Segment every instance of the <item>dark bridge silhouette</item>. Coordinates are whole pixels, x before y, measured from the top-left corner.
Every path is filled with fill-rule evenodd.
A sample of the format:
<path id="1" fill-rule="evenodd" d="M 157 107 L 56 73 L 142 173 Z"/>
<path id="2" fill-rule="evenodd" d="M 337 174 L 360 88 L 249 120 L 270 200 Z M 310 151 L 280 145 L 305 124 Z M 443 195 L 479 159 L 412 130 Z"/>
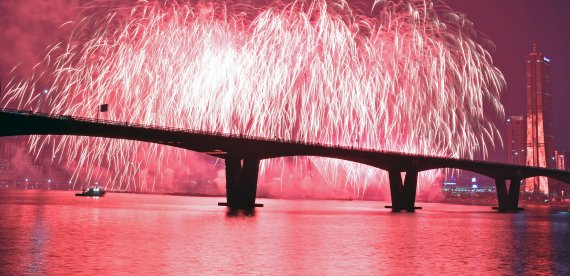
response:
<path id="1" fill-rule="evenodd" d="M 316 156 L 340 159 L 364 164 L 388 171 L 393 211 L 403 210 L 414 211 L 418 172 L 435 169 L 448 168 L 459 169 L 474 172 L 495 179 L 499 207 L 499 211 L 517 211 L 520 191 L 520 181 L 529 177 L 544 176 L 562 181 L 570 184 L 570 172 L 559 170 L 499 163 L 418 155 L 384 151 L 377 151 L 318 144 L 231 135 L 200 131 L 98 120 L 61 115 L 35 113 L 27 111 L 0 109 L 0 136 L 31 135 L 72 135 L 134 140 L 162 144 L 203 153 L 225 159 L 226 173 L 226 187 L 227 205 L 232 208 L 241 209 L 249 209 L 255 207 L 259 162 L 263 159 L 292 156 Z M 506 180 L 511 182 L 507 190 Z M 401 172 L 406 173 L 403 181 Z"/>

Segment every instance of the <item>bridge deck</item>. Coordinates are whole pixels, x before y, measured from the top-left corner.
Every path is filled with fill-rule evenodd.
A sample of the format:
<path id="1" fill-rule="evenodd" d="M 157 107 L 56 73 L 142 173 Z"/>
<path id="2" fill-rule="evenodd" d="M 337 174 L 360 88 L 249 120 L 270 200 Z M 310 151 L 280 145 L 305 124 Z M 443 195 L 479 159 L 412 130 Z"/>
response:
<path id="1" fill-rule="evenodd" d="M 0 109 L 0 136 L 29 135 L 71 135 L 133 140 L 161 144 L 204 153 L 231 161 L 232 165 L 240 160 L 252 165 L 237 166 L 230 174 L 226 173 L 227 182 L 240 187 L 248 187 L 248 196 L 247 205 L 251 205 L 251 191 L 254 199 L 257 180 L 257 164 L 263 159 L 291 156 L 315 156 L 340 159 L 364 164 L 388 171 L 395 176 L 403 172 L 413 175 L 426 170 L 448 168 L 472 171 L 495 179 L 500 203 L 514 210 L 513 202 L 518 202 L 518 191 L 507 191 L 502 186 L 506 180 L 518 182 L 528 177 L 545 176 L 570 184 L 570 172 L 556 169 L 533 167 L 485 161 L 440 157 L 330 145 L 316 143 L 219 133 L 196 130 L 85 118 L 73 116 L 49 114 L 18 110 Z M 391 177 L 392 202 L 396 209 L 413 209 L 417 176 L 411 180 Z M 397 201 L 401 197 L 401 206 Z"/>

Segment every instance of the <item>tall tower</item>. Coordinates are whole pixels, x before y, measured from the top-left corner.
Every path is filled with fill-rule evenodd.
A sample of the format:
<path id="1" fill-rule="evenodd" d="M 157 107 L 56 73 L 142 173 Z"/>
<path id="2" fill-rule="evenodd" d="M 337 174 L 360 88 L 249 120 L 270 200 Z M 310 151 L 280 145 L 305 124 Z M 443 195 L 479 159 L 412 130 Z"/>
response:
<path id="1" fill-rule="evenodd" d="M 552 112 L 552 96 L 550 66 L 550 60 L 537 50 L 535 44 L 532 51 L 527 57 L 526 68 L 526 91 L 527 115 L 526 122 L 527 126 L 526 145 L 526 165 L 541 167 L 555 168 L 554 141 L 553 135 Z M 525 191 L 545 194 L 549 193 L 548 179 L 545 177 L 534 177 L 526 179 L 525 184 Z"/>
<path id="2" fill-rule="evenodd" d="M 521 165 L 525 165 L 526 163 L 526 120 L 525 116 L 509 116 L 507 120 L 507 138 L 505 142 L 507 153 L 507 162 L 512 164 Z"/>

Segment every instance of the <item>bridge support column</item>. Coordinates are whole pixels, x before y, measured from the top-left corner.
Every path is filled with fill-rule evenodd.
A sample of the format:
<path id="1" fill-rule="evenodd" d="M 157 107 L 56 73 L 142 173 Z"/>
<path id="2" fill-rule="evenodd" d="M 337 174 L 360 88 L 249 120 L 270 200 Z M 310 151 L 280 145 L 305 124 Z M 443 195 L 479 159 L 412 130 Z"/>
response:
<path id="1" fill-rule="evenodd" d="M 404 210 L 409 212 L 413 212 L 417 209 L 422 209 L 419 207 L 415 207 L 415 201 L 417 186 L 417 181 L 418 171 L 407 171 L 405 177 L 404 183 L 402 183 L 401 171 L 389 171 L 389 176 L 392 206 L 385 206 L 388 208 L 392 208 L 392 212 L 398 212 Z"/>
<path id="2" fill-rule="evenodd" d="M 402 210 L 402 205 L 404 204 L 400 201 L 402 200 L 403 188 L 401 173 L 400 171 L 389 171 L 389 177 L 390 187 L 392 206 L 385 206 L 388 208 L 392 208 L 392 211 L 396 212 Z"/>
<path id="3" fill-rule="evenodd" d="M 518 207 L 520 191 L 520 185 L 521 179 L 519 178 L 512 178 L 510 182 L 509 189 L 509 201 L 508 199 L 509 205 L 509 211 L 514 211 L 514 212 L 522 210 Z"/>
<path id="4" fill-rule="evenodd" d="M 409 212 L 414 212 L 415 210 L 415 201 L 416 197 L 417 185 L 418 172 L 416 171 L 408 171 L 405 176 L 404 185 L 403 195 L 404 199 L 404 204 L 403 208 Z"/>
<path id="5" fill-rule="evenodd" d="M 226 190 L 227 206 L 238 206 L 239 190 L 239 186 L 241 171 L 241 159 L 233 158 L 229 158 L 225 160 L 226 172 Z"/>
<path id="6" fill-rule="evenodd" d="M 252 209 L 255 207 L 262 207 L 263 205 L 259 204 L 255 204 L 259 166 L 260 159 L 254 158 L 247 158 L 243 159 L 239 158 L 230 158 L 225 159 L 226 165 L 226 191 L 227 203 L 218 203 L 222 206 L 227 206 L 233 209 Z"/>
<path id="7" fill-rule="evenodd" d="M 240 205 L 244 209 L 254 209 L 255 205 L 257 186 L 260 159 L 244 159 L 240 179 L 240 188 L 242 191 L 240 194 Z"/>
<path id="8" fill-rule="evenodd" d="M 522 209 L 518 207 L 519 196 L 520 192 L 520 178 L 514 178 L 510 180 L 510 184 L 508 190 L 506 186 L 506 179 L 495 179 L 497 193 L 498 203 L 499 207 L 493 207 L 493 209 L 497 209 L 500 212 L 514 212 L 522 210 Z"/>
<path id="9" fill-rule="evenodd" d="M 497 194 L 498 205 L 499 205 L 497 209 L 500 211 L 506 211 L 508 210 L 509 200 L 507 192 L 506 180 L 504 179 L 495 179 L 496 190 Z"/>

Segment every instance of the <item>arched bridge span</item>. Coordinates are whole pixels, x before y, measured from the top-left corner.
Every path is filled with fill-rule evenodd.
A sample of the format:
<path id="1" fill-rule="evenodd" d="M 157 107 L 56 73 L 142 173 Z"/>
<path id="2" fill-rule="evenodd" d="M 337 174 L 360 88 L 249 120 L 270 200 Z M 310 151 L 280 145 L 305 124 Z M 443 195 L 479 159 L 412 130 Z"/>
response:
<path id="1" fill-rule="evenodd" d="M 255 201 L 259 161 L 263 159 L 292 156 L 316 156 L 340 159 L 364 164 L 388 171 L 389 175 L 393 209 L 414 211 L 418 172 L 434 169 L 451 168 L 475 172 L 495 179 L 500 210 L 508 211 L 517 210 L 520 185 L 511 185 L 507 191 L 506 180 L 519 184 L 522 179 L 535 176 L 544 176 L 560 180 L 570 184 L 570 172 L 550 169 L 481 161 L 427 156 L 381 151 L 376 151 L 353 148 L 252 137 L 248 137 L 182 129 L 151 126 L 82 118 L 63 115 L 43 114 L 17 110 L 0 109 L 0 136 L 29 135 L 72 135 L 124 139 L 163 144 L 203 153 L 225 159 L 226 167 L 226 182 L 228 206 L 238 208 L 253 208 Z M 401 172 L 405 172 L 405 178 L 402 182 Z"/>

